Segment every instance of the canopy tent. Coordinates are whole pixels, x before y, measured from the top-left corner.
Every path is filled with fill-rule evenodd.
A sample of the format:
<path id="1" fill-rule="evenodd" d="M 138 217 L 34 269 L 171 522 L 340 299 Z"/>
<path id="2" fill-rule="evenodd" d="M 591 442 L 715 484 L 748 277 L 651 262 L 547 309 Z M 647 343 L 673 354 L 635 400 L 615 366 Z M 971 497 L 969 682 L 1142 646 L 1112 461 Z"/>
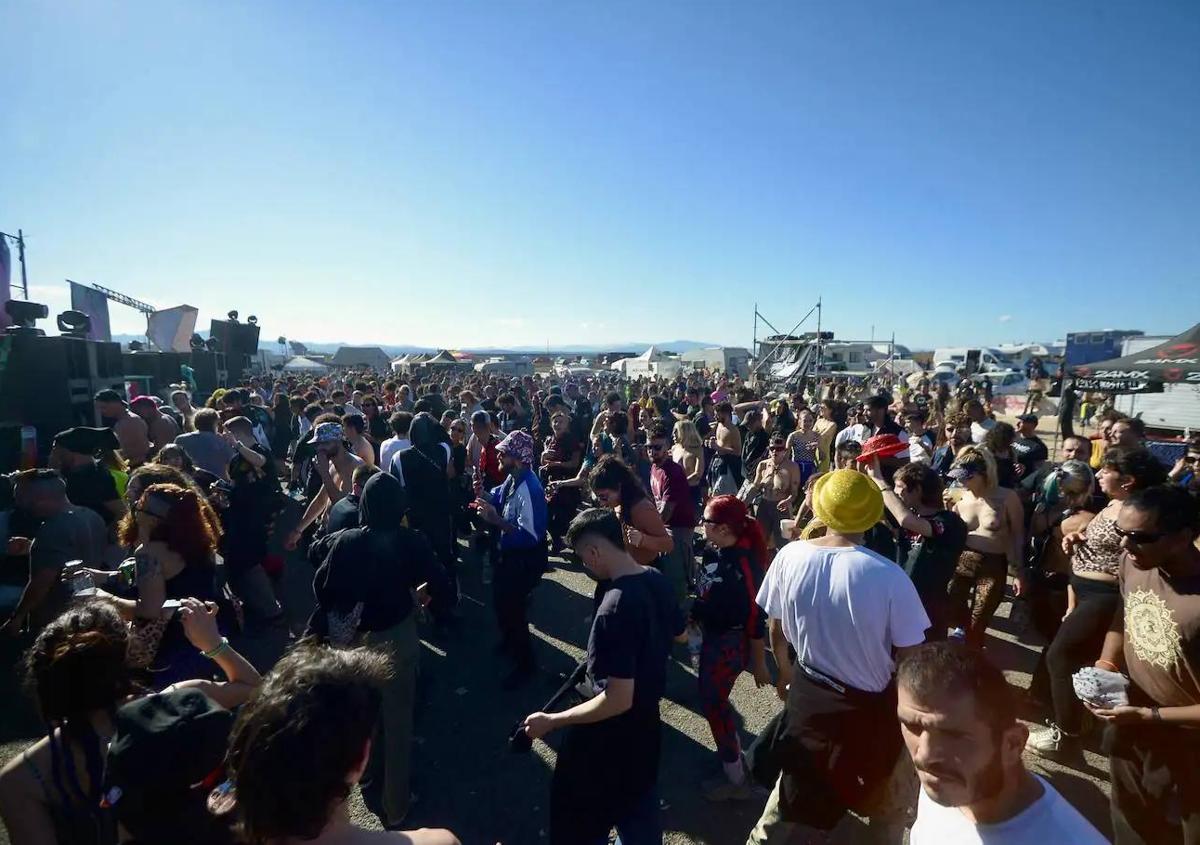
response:
<path id="1" fill-rule="evenodd" d="M 682 368 L 679 359 L 670 357 L 660 351 L 657 347 L 652 345 L 645 350 L 641 355 L 631 358 L 625 358 L 615 361 L 611 365 L 611 369 L 632 377 L 658 374 L 672 378 Z"/>
<path id="2" fill-rule="evenodd" d="M 461 363 L 447 350 L 443 349 L 436 355 L 424 362 L 425 366 L 456 366 Z"/>
<path id="3" fill-rule="evenodd" d="M 1185 384 L 1200 385 L 1200 323 L 1187 331 L 1163 343 L 1145 350 L 1118 358 L 1073 367 L 1069 370 L 1074 379 L 1073 387 L 1077 390 L 1091 390 L 1109 393 L 1161 393 L 1165 384 Z"/>

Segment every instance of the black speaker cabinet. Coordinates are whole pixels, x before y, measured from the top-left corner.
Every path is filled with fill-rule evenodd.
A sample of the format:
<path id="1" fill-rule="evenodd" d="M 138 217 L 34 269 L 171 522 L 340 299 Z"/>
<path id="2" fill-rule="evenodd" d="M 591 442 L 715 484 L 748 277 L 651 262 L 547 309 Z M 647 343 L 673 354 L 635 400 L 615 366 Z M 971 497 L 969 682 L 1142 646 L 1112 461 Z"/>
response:
<path id="1" fill-rule="evenodd" d="M 257 354 L 260 330 L 258 326 L 244 323 L 237 323 L 229 321 L 212 320 L 210 326 L 210 337 L 217 340 L 219 346 L 219 350 L 229 356 L 238 355 L 252 357 Z"/>

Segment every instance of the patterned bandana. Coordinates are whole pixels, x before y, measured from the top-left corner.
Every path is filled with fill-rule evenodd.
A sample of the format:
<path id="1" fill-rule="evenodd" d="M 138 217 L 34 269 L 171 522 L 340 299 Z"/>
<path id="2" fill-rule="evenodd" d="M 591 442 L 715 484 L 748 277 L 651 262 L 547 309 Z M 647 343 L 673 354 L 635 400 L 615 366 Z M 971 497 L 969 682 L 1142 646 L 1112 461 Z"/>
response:
<path id="1" fill-rule="evenodd" d="M 497 447 L 498 452 L 505 453 L 524 464 L 532 464 L 535 450 L 533 438 L 523 430 L 515 430 L 507 436 Z"/>
<path id="2" fill-rule="evenodd" d="M 314 443 L 318 444 L 323 443 L 340 441 L 344 439 L 344 433 L 341 424 L 332 422 L 327 422 L 316 426 L 314 433 Z"/>

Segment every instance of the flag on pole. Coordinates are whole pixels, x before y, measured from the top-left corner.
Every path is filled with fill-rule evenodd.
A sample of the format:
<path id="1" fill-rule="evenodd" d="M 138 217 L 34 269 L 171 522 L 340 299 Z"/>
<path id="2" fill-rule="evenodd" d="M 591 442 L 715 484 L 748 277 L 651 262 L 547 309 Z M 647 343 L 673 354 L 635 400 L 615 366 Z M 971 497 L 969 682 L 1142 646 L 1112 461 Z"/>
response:
<path id="1" fill-rule="evenodd" d="M 5 308 L 11 297 L 11 253 L 7 243 L 7 237 L 0 235 L 0 330 L 9 325 L 9 319 Z"/>

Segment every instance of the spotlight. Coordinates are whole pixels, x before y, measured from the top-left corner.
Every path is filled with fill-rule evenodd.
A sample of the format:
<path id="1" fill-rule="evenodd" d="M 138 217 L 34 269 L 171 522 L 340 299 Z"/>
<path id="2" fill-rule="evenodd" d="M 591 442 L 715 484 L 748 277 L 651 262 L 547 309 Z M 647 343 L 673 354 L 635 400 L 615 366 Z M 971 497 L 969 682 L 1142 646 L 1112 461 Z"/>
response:
<path id="1" fill-rule="evenodd" d="M 44 335 L 43 331 L 35 328 L 36 321 L 47 317 L 49 313 L 48 307 L 43 304 L 22 300 L 13 300 L 7 302 L 5 309 L 12 321 L 12 325 L 8 327 L 10 332 L 19 331 Z"/>
<path id="2" fill-rule="evenodd" d="M 221 347 L 220 341 L 215 338 L 210 337 L 204 344 L 205 348 L 210 352 L 218 352 Z"/>
<path id="3" fill-rule="evenodd" d="M 67 310 L 57 316 L 57 326 L 62 335 L 70 337 L 84 339 L 89 334 L 91 326 L 91 318 L 86 314 L 76 310 Z"/>
<path id="4" fill-rule="evenodd" d="M 203 350 L 205 347 L 205 340 L 197 333 L 193 333 L 189 342 L 190 348 L 195 351 Z"/>
<path id="5" fill-rule="evenodd" d="M 133 340 L 128 343 L 128 348 L 130 352 L 138 352 L 143 350 L 144 345 L 141 341 Z"/>
<path id="6" fill-rule="evenodd" d="M 247 323 L 251 325 L 257 325 L 258 320 L 255 315 L 250 315 L 247 319 Z"/>
<path id="7" fill-rule="evenodd" d="M 232 310 L 227 313 L 227 318 L 232 322 L 237 322 L 239 315 L 238 311 Z"/>

